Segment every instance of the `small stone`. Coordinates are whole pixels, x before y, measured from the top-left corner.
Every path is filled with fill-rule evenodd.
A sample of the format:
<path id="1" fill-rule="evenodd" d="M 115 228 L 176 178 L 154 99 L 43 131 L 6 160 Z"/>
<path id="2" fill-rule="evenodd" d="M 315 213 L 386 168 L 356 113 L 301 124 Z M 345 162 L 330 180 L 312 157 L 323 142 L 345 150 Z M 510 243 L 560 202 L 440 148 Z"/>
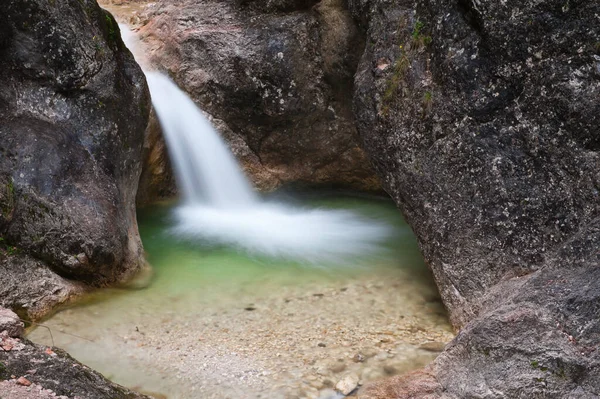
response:
<path id="1" fill-rule="evenodd" d="M 326 344 L 321 342 L 322 343 L 318 343 L 318 347 L 326 347 Z"/>
<path id="2" fill-rule="evenodd" d="M 357 387 L 359 378 L 354 374 L 348 374 L 337 383 L 335 389 L 344 395 L 350 394 Z"/>
<path id="3" fill-rule="evenodd" d="M 441 352 L 443 351 L 445 347 L 445 343 L 441 342 L 425 342 L 420 345 L 419 348 L 420 349 L 432 352 Z"/>
<path id="4" fill-rule="evenodd" d="M 30 386 L 32 384 L 29 380 L 24 377 L 19 377 L 17 380 L 17 384 L 24 386 Z"/>
<path id="5" fill-rule="evenodd" d="M 365 361 L 365 357 L 362 353 L 358 353 L 353 356 L 353 361 L 358 363 L 361 362 L 361 363 Z"/>

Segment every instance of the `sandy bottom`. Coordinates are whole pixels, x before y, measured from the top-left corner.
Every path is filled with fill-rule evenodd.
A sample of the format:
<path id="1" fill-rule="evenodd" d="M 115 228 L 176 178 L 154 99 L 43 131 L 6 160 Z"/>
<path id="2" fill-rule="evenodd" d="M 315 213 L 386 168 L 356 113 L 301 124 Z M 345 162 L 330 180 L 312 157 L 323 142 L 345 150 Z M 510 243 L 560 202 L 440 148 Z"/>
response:
<path id="1" fill-rule="evenodd" d="M 257 258 L 225 248 L 214 248 L 178 240 L 167 233 L 171 211 L 168 207 L 150 210 L 140 216 L 140 229 L 148 257 L 156 272 L 151 284 L 143 289 L 106 290 L 78 306 L 61 312 L 45 323 L 53 332 L 54 344 L 65 349 L 76 358 L 118 383 L 163 398 L 330 398 L 337 382 L 352 374 L 362 383 L 412 370 L 429 363 L 453 336 L 435 288 L 418 254 L 414 238 L 394 207 L 387 201 L 345 198 L 316 201 L 322 206 L 354 210 L 386 220 L 395 226 L 397 232 L 379 256 L 361 259 L 330 267 L 309 267 L 279 260 Z M 50 345 L 52 341 L 46 329 L 38 328 L 28 335 L 35 342 Z"/>

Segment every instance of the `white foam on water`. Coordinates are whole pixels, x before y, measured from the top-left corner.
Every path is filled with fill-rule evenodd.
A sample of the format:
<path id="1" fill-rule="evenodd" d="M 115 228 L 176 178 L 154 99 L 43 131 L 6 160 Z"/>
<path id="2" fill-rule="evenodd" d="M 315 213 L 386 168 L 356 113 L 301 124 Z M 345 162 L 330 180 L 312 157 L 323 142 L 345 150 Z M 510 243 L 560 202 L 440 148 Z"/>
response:
<path id="1" fill-rule="evenodd" d="M 182 197 L 182 204 L 176 209 L 173 233 L 185 239 L 233 246 L 250 253 L 286 258 L 313 263 L 330 262 L 339 263 L 358 256 L 369 256 L 381 250 L 381 244 L 392 232 L 391 227 L 380 221 L 369 219 L 348 211 L 325 209 L 307 209 L 280 203 L 271 203 L 263 201 L 256 195 L 227 146 L 195 103 L 167 77 L 157 72 L 145 72 L 153 103 L 161 125 Z M 133 37 L 126 27 L 121 26 L 127 45 L 135 50 Z"/>

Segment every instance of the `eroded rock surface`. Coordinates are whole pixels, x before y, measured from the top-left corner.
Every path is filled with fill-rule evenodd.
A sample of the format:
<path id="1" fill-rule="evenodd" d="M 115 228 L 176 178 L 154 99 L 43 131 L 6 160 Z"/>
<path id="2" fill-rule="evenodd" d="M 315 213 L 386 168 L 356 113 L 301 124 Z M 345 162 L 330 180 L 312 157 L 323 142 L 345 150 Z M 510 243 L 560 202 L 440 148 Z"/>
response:
<path id="1" fill-rule="evenodd" d="M 203 109 L 221 122 L 221 130 L 254 183 L 263 190 L 271 190 L 284 183 L 343 185 L 366 190 L 378 190 L 380 185 L 359 145 L 351 108 L 351 94 L 353 75 L 362 47 L 362 37 L 340 0 L 321 1 L 317 6 L 314 1 L 210 1 L 186 0 L 175 2 L 159 2 L 150 9 L 147 23 L 139 32 L 153 64 L 165 71 L 200 104 Z"/>
<path id="2" fill-rule="evenodd" d="M 366 1 L 350 1 L 351 12 L 367 33 L 366 47 L 356 75 L 354 108 L 364 146 L 383 181 L 384 188 L 391 194 L 413 227 L 455 326 L 464 328 L 427 371 L 400 378 L 390 385 L 373 387 L 364 397 L 399 398 L 502 398 L 596 398 L 599 394 L 599 321 L 598 294 L 600 207 L 600 46 L 599 3 L 590 1 L 570 2 L 503 1 L 499 2 L 427 0 L 412 2 Z"/>
<path id="3" fill-rule="evenodd" d="M 61 398 L 100 399 L 149 399 L 149 397 L 134 392 L 110 382 L 99 373 L 92 370 L 74 359 L 65 352 L 58 348 L 37 345 L 23 338 L 13 338 L 0 334 L 0 347 L 7 348 L 0 350 L 0 394 L 9 399 L 32 399 L 57 397 Z"/>
<path id="4" fill-rule="evenodd" d="M 135 197 L 141 166 L 143 136 L 149 114 L 149 97 L 143 74 L 122 42 L 116 21 L 92 0 L 55 2 L 42 1 L 11 1 L 3 5 L 4 18 L 0 30 L 0 191 L 0 304 L 15 309 L 21 317 L 37 319 L 53 307 L 82 292 L 85 284 L 97 286 L 124 281 L 142 268 L 144 261 L 135 216 Z"/>

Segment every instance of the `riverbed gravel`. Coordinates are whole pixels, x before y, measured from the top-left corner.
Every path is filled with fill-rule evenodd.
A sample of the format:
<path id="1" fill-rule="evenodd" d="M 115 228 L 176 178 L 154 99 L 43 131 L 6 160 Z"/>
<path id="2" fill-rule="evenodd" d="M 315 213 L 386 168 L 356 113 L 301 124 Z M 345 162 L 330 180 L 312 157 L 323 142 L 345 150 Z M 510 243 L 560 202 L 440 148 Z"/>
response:
<path id="1" fill-rule="evenodd" d="M 116 382 L 154 395 L 158 398 L 189 399 L 317 398 L 332 389 L 349 386 L 348 380 L 356 378 L 357 385 L 417 368 L 431 361 L 453 336 L 443 308 L 432 286 L 403 270 L 392 273 L 377 273 L 373 276 L 366 275 L 281 287 L 257 293 L 240 291 L 238 296 L 224 295 L 222 302 L 190 304 L 187 299 L 171 296 L 128 303 L 121 298 L 122 308 L 115 309 L 111 299 L 61 312 L 46 323 L 55 331 L 53 339 L 80 360 L 97 369 Z M 40 329 L 30 335 L 36 341 L 48 341 L 47 331 Z M 57 332 L 75 333 L 77 337 Z M 173 309 L 166 312 L 160 305 Z"/>

